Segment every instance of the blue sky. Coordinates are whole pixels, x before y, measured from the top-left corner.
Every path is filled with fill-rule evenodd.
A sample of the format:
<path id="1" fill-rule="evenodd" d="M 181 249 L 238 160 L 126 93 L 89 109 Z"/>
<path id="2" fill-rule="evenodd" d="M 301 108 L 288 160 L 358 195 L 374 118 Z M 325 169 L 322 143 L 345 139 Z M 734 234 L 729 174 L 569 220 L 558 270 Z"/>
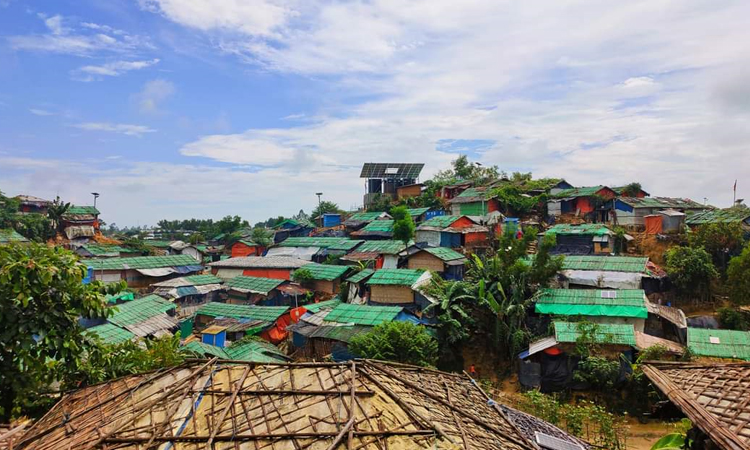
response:
<path id="1" fill-rule="evenodd" d="M 162 218 L 214 217 L 237 213 L 252 222 L 313 207 L 319 190 L 346 209 L 360 205 L 363 191 L 358 169 L 365 161 L 426 162 L 425 177 L 445 167 L 460 153 L 507 171 L 531 171 L 540 176 L 562 176 L 575 185 L 616 184 L 639 181 L 654 195 L 689 197 L 727 207 L 734 179 L 738 179 L 738 197 L 750 197 L 750 92 L 749 3 L 742 1 L 635 1 L 620 5 L 591 1 L 504 2 L 487 0 L 398 2 L 383 0 L 360 2 L 273 0 L 182 0 L 40 1 L 0 0 L 0 189 L 9 194 L 25 193 L 87 204 L 92 191 L 102 192 L 99 204 L 104 220 L 122 225 L 151 224 Z"/>

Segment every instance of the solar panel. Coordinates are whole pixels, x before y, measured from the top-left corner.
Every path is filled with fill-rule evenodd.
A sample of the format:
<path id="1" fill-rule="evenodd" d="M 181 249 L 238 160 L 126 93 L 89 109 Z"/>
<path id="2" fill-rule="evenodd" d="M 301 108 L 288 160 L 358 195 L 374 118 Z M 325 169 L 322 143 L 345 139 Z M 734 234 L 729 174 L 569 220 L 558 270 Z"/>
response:
<path id="1" fill-rule="evenodd" d="M 365 163 L 360 174 L 360 178 L 389 178 L 410 179 L 414 179 L 418 178 L 424 166 L 424 163 Z"/>
<path id="2" fill-rule="evenodd" d="M 539 446 L 544 449 L 553 450 L 584 450 L 583 446 L 579 445 L 579 444 L 568 441 L 539 432 L 535 432 L 536 441 Z"/>

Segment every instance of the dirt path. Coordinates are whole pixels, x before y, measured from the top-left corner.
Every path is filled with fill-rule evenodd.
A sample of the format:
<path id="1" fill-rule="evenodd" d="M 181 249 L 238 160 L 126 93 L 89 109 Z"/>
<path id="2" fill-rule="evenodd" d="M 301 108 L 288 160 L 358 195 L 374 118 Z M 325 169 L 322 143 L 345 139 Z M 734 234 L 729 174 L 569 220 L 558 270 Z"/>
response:
<path id="1" fill-rule="evenodd" d="M 670 424 L 662 422 L 657 422 L 642 424 L 634 419 L 629 421 L 629 431 L 627 440 L 628 450 L 650 450 L 653 444 L 664 435 L 669 433 L 674 432 L 675 428 Z"/>

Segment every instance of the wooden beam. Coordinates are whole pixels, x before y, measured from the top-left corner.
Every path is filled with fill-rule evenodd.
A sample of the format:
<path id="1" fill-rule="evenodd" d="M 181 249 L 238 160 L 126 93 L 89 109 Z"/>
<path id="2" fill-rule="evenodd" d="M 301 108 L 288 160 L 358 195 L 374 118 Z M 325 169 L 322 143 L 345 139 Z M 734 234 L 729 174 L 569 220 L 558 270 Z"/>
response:
<path id="1" fill-rule="evenodd" d="M 237 397 L 238 393 L 242 387 L 251 369 L 251 366 L 246 366 L 240 379 L 237 383 L 229 400 L 228 403 L 222 411 L 215 425 L 210 437 L 206 444 L 206 450 L 210 450 L 213 444 L 214 438 L 217 434 L 228 412 L 232 407 Z"/>

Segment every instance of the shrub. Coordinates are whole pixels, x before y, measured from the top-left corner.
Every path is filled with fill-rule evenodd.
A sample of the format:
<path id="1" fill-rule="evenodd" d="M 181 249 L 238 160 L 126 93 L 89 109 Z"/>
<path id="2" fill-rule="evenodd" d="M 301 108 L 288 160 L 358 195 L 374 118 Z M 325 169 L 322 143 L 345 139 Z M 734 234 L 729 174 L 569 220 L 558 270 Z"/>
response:
<path id="1" fill-rule="evenodd" d="M 703 248 L 681 247 L 673 247 L 666 252 L 666 270 L 678 294 L 685 297 L 697 294 L 699 299 L 705 300 L 710 298 L 710 292 L 711 282 L 717 278 L 718 274 L 712 263 L 711 257 Z"/>
<path id="2" fill-rule="evenodd" d="M 746 331 L 750 330 L 750 315 L 741 311 L 728 307 L 724 307 L 717 310 L 719 322 L 722 328 L 734 330 Z"/>
<path id="3" fill-rule="evenodd" d="M 747 304 L 750 300 L 750 244 L 741 253 L 740 255 L 731 259 L 729 265 L 727 272 L 727 286 L 730 291 L 730 300 L 736 304 Z"/>
<path id="4" fill-rule="evenodd" d="M 424 366 L 433 366 L 437 363 L 438 349 L 438 342 L 428 334 L 424 327 L 407 322 L 394 321 L 381 324 L 375 327 L 371 332 L 354 337 L 349 344 L 349 351 L 363 358 L 384 360 Z"/>

